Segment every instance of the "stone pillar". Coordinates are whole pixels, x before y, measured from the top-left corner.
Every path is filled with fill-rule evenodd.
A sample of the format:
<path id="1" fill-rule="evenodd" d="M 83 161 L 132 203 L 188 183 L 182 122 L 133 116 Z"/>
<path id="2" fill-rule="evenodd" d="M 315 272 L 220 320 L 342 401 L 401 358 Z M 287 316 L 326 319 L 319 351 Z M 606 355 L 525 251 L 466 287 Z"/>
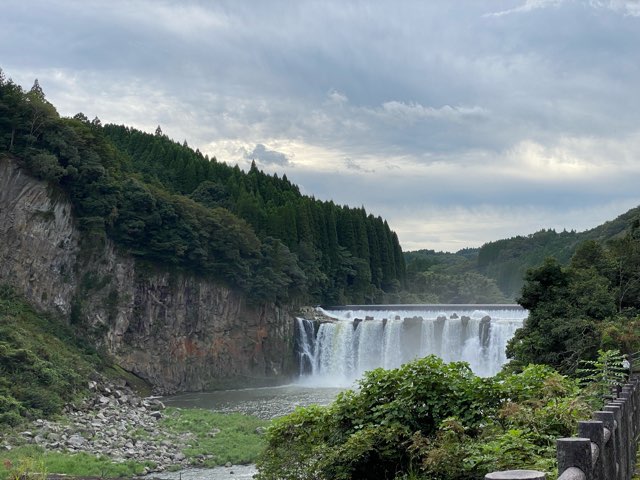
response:
<path id="1" fill-rule="evenodd" d="M 578 424 L 578 434 L 580 437 L 589 438 L 591 442 L 593 479 L 596 480 L 605 480 L 604 473 L 603 459 L 604 451 L 604 424 L 600 421 L 580 421 Z"/>
<path id="2" fill-rule="evenodd" d="M 593 419 L 603 422 L 603 429 L 607 429 L 603 433 L 603 447 L 601 451 L 602 461 L 604 473 L 604 478 L 608 480 L 616 480 L 617 470 L 616 462 L 615 439 L 615 420 L 613 412 L 597 411 L 593 413 Z"/>
<path id="3" fill-rule="evenodd" d="M 630 480 L 635 458 L 635 452 L 631 450 L 632 446 L 632 438 L 630 414 L 631 406 L 628 398 L 622 398 L 622 397 L 610 403 L 613 405 L 618 405 L 622 407 L 621 413 L 622 415 L 621 424 L 622 440 L 624 448 L 621 449 L 621 453 L 623 457 L 624 468 L 623 477 L 624 480 Z"/>
<path id="4" fill-rule="evenodd" d="M 631 478 L 635 469 L 636 448 L 635 439 L 636 435 L 635 422 L 635 405 L 633 393 L 633 384 L 627 384 L 622 387 L 620 397 L 626 401 L 627 412 L 626 416 L 628 432 L 628 476 Z"/>
<path id="5" fill-rule="evenodd" d="M 577 438 L 562 438 L 557 440 L 557 448 L 558 470 L 559 478 L 562 478 L 562 474 L 569 469 L 579 469 L 584 475 L 584 480 L 593 480 L 592 469 L 592 464 L 591 441 L 587 438 Z"/>
<path id="6" fill-rule="evenodd" d="M 604 411 L 612 412 L 614 415 L 616 428 L 614 437 L 616 456 L 617 471 L 616 480 L 621 480 L 625 479 L 626 461 L 624 458 L 626 449 L 623 443 L 622 425 L 623 421 L 622 416 L 622 406 L 610 404 L 603 407 Z"/>

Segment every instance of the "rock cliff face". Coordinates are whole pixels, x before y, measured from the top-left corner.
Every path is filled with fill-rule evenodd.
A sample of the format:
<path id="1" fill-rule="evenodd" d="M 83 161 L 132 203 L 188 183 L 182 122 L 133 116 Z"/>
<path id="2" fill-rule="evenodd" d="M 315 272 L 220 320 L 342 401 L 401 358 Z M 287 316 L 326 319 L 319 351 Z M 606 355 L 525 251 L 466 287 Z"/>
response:
<path id="1" fill-rule="evenodd" d="M 75 223 L 71 205 L 62 192 L 27 175 L 11 158 L 0 158 L 0 283 L 13 285 L 41 310 L 60 312 L 86 332 L 124 368 L 151 382 L 159 393 L 257 385 L 284 379 L 293 372 L 293 319 L 286 310 L 271 304 L 249 306 L 241 293 L 213 281 L 142 264 L 130 256 L 119 252 L 108 239 L 83 239 Z"/>

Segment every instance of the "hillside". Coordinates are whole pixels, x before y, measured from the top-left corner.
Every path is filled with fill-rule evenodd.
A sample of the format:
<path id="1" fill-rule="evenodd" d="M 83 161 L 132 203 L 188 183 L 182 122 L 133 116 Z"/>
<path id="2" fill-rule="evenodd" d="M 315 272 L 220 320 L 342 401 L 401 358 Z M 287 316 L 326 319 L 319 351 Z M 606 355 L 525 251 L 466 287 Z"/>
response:
<path id="1" fill-rule="evenodd" d="M 542 230 L 526 236 L 520 236 L 489 242 L 477 249 L 465 249 L 455 253 L 437 252 L 430 249 L 404 253 L 407 266 L 409 291 L 424 282 L 425 273 L 431 276 L 440 275 L 440 285 L 454 283 L 466 275 L 478 275 L 477 280 L 485 283 L 487 290 L 493 292 L 494 301 L 500 301 L 493 288 L 494 284 L 507 301 L 514 301 L 519 295 L 524 282 L 524 277 L 527 270 L 541 264 L 547 257 L 554 257 L 562 264 L 567 264 L 580 244 L 588 240 L 594 240 L 604 244 L 623 235 L 636 219 L 640 218 L 640 207 L 636 207 L 614 219 L 592 229 L 582 232 L 568 231 Z M 447 298 L 441 298 L 446 304 Z"/>
<path id="2" fill-rule="evenodd" d="M 76 396 L 86 391 L 87 377 L 98 368 L 100 360 L 97 354 L 89 348 L 78 343 L 72 331 L 58 318 L 38 313 L 11 289 L 5 286 L 0 286 L 0 428 L 5 425 L 16 425 L 25 417 L 32 419 L 46 417 L 60 412 L 65 403 L 74 400 Z"/>
<path id="3" fill-rule="evenodd" d="M 153 135 L 126 126 L 106 125 L 81 113 L 64 119 L 46 97 L 36 80 L 28 92 L 0 72 L 0 285 L 10 285 L 37 310 L 61 317 L 83 341 L 150 383 L 157 393 L 259 385 L 284 381 L 297 371 L 293 356 L 294 310 L 304 304 L 378 302 L 400 289 L 405 277 L 404 260 L 398 239 L 386 222 L 360 208 L 351 208 L 303 195 L 285 176 L 267 175 L 253 164 L 247 173 L 167 138 L 159 127 Z"/>
<path id="4" fill-rule="evenodd" d="M 165 137 L 159 126 L 154 136 L 125 126 L 103 125 L 97 118 L 92 121 L 80 113 L 71 118 L 61 118 L 37 82 L 28 92 L 0 75 L 0 153 L 10 154 L 35 176 L 59 186 L 71 198 L 78 221 L 88 238 L 107 236 L 122 248 L 139 258 L 215 278 L 247 293 L 254 302 L 266 301 L 316 303 L 371 302 L 382 300 L 385 293 L 396 290 L 404 280 L 404 261 L 397 236 L 383 219 L 369 214 L 362 208 L 350 208 L 303 195 L 286 177 L 270 176 L 258 170 L 254 163 L 247 173 Z"/>

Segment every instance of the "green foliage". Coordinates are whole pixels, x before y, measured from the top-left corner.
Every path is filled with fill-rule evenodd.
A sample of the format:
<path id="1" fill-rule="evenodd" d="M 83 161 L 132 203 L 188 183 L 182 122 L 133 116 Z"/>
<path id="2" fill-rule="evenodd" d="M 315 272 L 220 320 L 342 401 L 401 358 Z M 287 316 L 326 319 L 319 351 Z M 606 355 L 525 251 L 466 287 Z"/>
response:
<path id="1" fill-rule="evenodd" d="M 427 272 L 440 274 L 445 283 L 453 282 L 456 276 L 471 273 L 479 274 L 494 282 L 503 297 L 512 302 L 517 298 L 524 284 L 527 270 L 539 266 L 547 257 L 553 257 L 563 266 L 570 264 L 577 269 L 593 268 L 602 273 L 607 272 L 606 277 L 618 284 L 615 300 L 619 311 L 629 307 L 640 298 L 640 277 L 633 265 L 638 263 L 639 250 L 636 243 L 630 240 L 634 234 L 629 235 L 629 228 L 640 214 L 640 207 L 636 207 L 615 219 L 586 232 L 542 230 L 533 234 L 489 242 L 478 249 L 465 249 L 454 253 L 436 252 L 430 249 L 404 253 L 407 265 L 407 289 L 409 293 L 403 301 L 439 301 L 453 304 L 456 292 L 450 293 L 434 290 L 431 285 L 421 285 L 419 274 Z"/>
<path id="2" fill-rule="evenodd" d="M 625 366 L 625 356 L 621 354 L 619 350 L 599 350 L 597 359 L 593 360 L 582 360 L 580 363 L 581 367 L 575 372 L 579 377 L 584 390 L 584 395 L 594 408 L 601 408 L 604 403 L 604 399 L 605 395 L 609 395 L 615 388 L 624 384 L 629 375 L 629 368 Z"/>
<path id="3" fill-rule="evenodd" d="M 563 376 L 547 366 L 530 365 L 518 374 L 502 373 L 496 377 L 487 379 L 475 377 L 464 363 L 445 364 L 436 357 L 426 357 L 393 370 L 375 370 L 367 373 L 360 383 L 360 389 L 342 393 L 331 406 L 300 408 L 290 415 L 274 421 L 267 434 L 267 446 L 258 463 L 260 479 L 360 479 L 377 478 L 458 480 L 483 478 L 490 471 L 528 467 L 552 471 L 554 467 L 556 437 L 572 435 L 578 419 L 587 415 L 587 406 L 578 398 L 579 390 L 576 381 Z"/>
<path id="4" fill-rule="evenodd" d="M 502 397 L 508 399 L 513 402 L 521 403 L 541 401 L 545 402 L 558 397 L 575 396 L 580 392 L 576 381 L 565 376 L 561 375 L 552 368 L 546 365 L 541 365 L 531 364 L 526 367 L 518 374 L 512 374 L 507 371 L 500 372 L 496 377 Z"/>
<path id="5" fill-rule="evenodd" d="M 639 276 L 640 266 L 640 236 L 638 232 L 638 222 L 632 222 L 625 236 L 619 236 L 604 245 L 591 239 L 578 246 L 569 266 L 563 266 L 554 259 L 547 259 L 541 266 L 528 270 L 519 303 L 530 312 L 523 328 L 517 331 L 507 348 L 507 355 L 514 359 L 513 366 L 520 367 L 529 363 L 545 363 L 565 373 L 575 373 L 581 361 L 595 362 L 600 349 L 618 349 L 628 354 L 639 350 L 637 313 L 640 306 Z"/>
<path id="6" fill-rule="evenodd" d="M 404 260 L 397 236 L 383 219 L 369 214 L 362 208 L 354 209 L 316 200 L 303 195 L 287 178 L 264 174 L 253 164 L 248 172 L 229 166 L 168 138 L 159 128 L 153 136 L 125 126 L 103 125 L 97 118 L 90 122 L 84 113 L 70 119 L 60 118 L 37 83 L 28 93 L 4 76 L 0 86 L 0 153 L 8 153 L 18 159 L 34 176 L 58 185 L 68 194 L 86 238 L 104 238 L 106 234 L 120 246 L 141 259 L 214 278 L 249 293 L 252 301 L 303 301 L 313 303 L 371 302 L 382 299 L 385 292 L 396 292 L 404 282 L 405 272 Z"/>
<path id="7" fill-rule="evenodd" d="M 70 401 L 85 390 L 85 379 L 98 363 L 97 357 L 83 346 L 77 343 L 71 331 L 57 319 L 37 313 L 9 288 L 0 288 L 0 353 L 0 428 L 4 425 L 15 426 L 26 418 L 47 417 L 59 412 L 65 402 Z"/>
<path id="8" fill-rule="evenodd" d="M 6 478 L 10 480 L 46 480 L 47 476 L 47 472 L 44 463 L 41 459 L 36 459 L 30 456 L 26 456 L 18 459 L 15 463 L 7 459 L 3 463 L 5 471 L 0 470 L 0 478 Z"/>
<path id="9" fill-rule="evenodd" d="M 235 464 L 246 464 L 254 462 L 264 446 L 264 437 L 257 430 L 267 428 L 268 422 L 251 416 L 240 414 L 222 414 L 201 409 L 182 409 L 168 408 L 160 423 L 161 427 L 168 432 L 179 435 L 187 434 L 192 437 L 189 442 L 190 446 L 183 451 L 187 458 L 193 461 L 205 455 L 214 455 L 213 459 L 205 461 L 201 466 L 210 466 L 223 465 L 228 462 Z"/>
<path id="10" fill-rule="evenodd" d="M 107 457 L 96 456 L 83 452 L 73 454 L 57 452 L 46 452 L 42 448 L 34 446 L 16 447 L 10 451 L 6 451 L 0 454 L 0 480 L 16 480 L 21 477 L 36 480 L 45 479 L 50 474 L 64 474 L 74 477 L 121 478 L 141 475 L 146 467 L 152 464 L 129 461 L 119 463 L 113 462 Z"/>
<path id="11" fill-rule="evenodd" d="M 414 273 L 409 275 L 406 290 L 411 297 L 413 303 L 449 303 L 474 304 L 507 303 L 507 299 L 499 289 L 494 281 L 480 274 L 472 272 L 460 274 L 454 274 L 428 271 Z"/>

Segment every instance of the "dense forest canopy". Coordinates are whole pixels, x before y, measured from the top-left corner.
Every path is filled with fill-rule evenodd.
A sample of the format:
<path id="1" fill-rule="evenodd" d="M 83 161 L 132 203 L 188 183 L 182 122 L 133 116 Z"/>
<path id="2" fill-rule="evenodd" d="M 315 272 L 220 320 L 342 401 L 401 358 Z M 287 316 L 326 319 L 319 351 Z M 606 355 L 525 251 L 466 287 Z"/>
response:
<path id="1" fill-rule="evenodd" d="M 160 127 L 151 135 L 126 126 L 102 125 L 98 117 L 90 121 L 82 112 L 71 118 L 61 118 L 36 81 L 28 92 L 0 74 L 0 151 L 17 158 L 34 176 L 58 184 L 70 196 L 80 225 L 90 238 L 109 237 L 119 246 L 141 259 L 215 278 L 245 291 L 253 301 L 296 301 L 308 303 L 366 303 L 380 301 L 401 288 L 405 278 L 405 264 L 398 238 L 383 218 L 367 213 L 365 209 L 342 206 L 303 195 L 287 178 L 263 173 L 253 164 L 248 172 L 207 157 L 198 151 L 173 141 L 163 134 Z"/>

